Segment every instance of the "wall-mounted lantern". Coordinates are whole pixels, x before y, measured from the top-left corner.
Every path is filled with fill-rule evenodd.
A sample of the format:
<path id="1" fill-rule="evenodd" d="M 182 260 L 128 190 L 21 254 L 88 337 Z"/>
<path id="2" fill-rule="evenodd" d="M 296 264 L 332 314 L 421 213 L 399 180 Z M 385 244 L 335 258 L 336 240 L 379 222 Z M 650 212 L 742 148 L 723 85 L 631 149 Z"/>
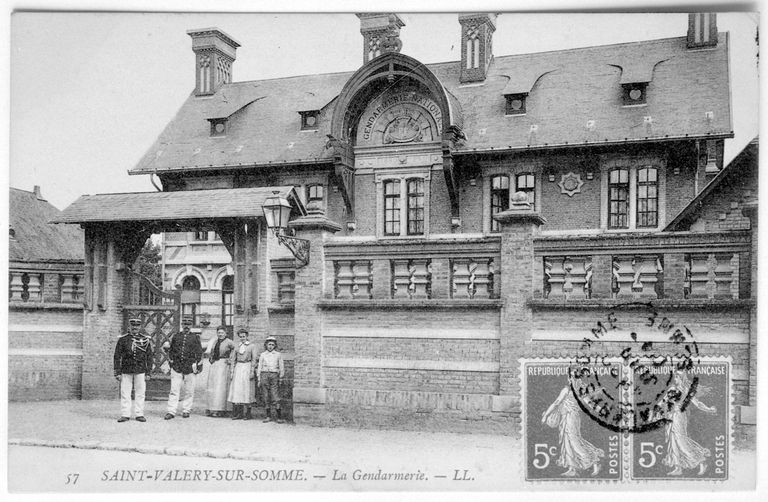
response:
<path id="1" fill-rule="evenodd" d="M 306 266 L 309 262 L 309 257 L 310 243 L 308 240 L 285 235 L 292 207 L 286 198 L 279 195 L 279 191 L 274 191 L 272 196 L 268 197 L 264 202 L 262 209 L 267 223 L 267 227 L 273 231 L 279 243 L 285 245 L 291 252 L 298 262 L 297 268 Z"/>

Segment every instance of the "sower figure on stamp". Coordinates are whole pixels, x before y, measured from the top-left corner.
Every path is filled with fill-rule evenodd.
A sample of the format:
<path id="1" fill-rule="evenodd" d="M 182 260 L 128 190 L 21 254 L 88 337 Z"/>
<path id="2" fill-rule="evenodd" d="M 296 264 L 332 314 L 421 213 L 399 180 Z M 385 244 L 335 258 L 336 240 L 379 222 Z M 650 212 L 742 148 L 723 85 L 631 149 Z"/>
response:
<path id="1" fill-rule="evenodd" d="M 266 350 L 260 354 L 257 368 L 258 382 L 264 402 L 266 414 L 265 422 L 270 422 L 276 418 L 278 423 L 283 423 L 279 399 L 279 386 L 284 376 L 284 365 L 282 355 L 277 350 L 277 343 L 275 338 L 271 336 L 265 340 L 264 346 Z M 274 411 L 274 415 L 270 413 L 270 410 Z"/>
<path id="2" fill-rule="evenodd" d="M 218 417 L 226 413 L 231 361 L 230 356 L 235 349 L 235 345 L 233 341 L 226 337 L 226 330 L 224 326 L 217 327 L 217 335 L 213 344 L 207 352 L 210 365 L 207 386 L 207 405 L 211 416 Z"/>
<path id="3" fill-rule="evenodd" d="M 255 366 L 257 358 L 257 349 L 249 340 L 249 335 L 247 329 L 239 329 L 237 334 L 240 343 L 236 350 L 232 351 L 230 356 L 231 368 L 231 381 L 228 398 L 233 407 L 232 420 L 242 419 L 247 420 L 252 418 L 251 408 L 255 400 Z"/>
<path id="4" fill-rule="evenodd" d="M 669 400 L 672 409 L 669 422 L 665 425 L 665 434 L 667 445 L 667 452 L 661 463 L 674 469 L 667 474 L 673 476 L 679 476 L 683 474 L 683 469 L 690 469 L 699 468 L 698 475 L 703 475 L 707 468 L 707 459 L 712 456 L 710 449 L 703 447 L 688 436 L 688 409 L 683 409 L 684 396 L 689 395 L 691 384 L 685 372 L 677 371 L 674 374 L 674 384 L 667 391 L 668 396 L 675 396 Z M 715 406 L 710 407 L 699 401 L 698 397 L 703 397 L 709 392 L 708 388 L 698 387 L 696 395 L 692 395 L 688 404 L 706 413 L 714 415 L 718 412 Z"/>
<path id="5" fill-rule="evenodd" d="M 596 476 L 601 468 L 600 459 L 605 456 L 604 450 L 596 447 L 582 437 L 581 430 L 580 408 L 570 388 L 566 386 L 561 391 L 557 398 L 542 415 L 542 422 L 550 427 L 559 429 L 559 445 L 560 455 L 557 461 L 557 465 L 568 469 L 561 476 L 572 477 L 578 475 L 578 471 L 592 469 L 591 475 Z"/>
<path id="6" fill-rule="evenodd" d="M 130 318 L 129 323 L 130 332 L 120 337 L 116 345 L 114 356 L 114 373 L 116 378 L 120 383 L 121 416 L 117 421 L 121 423 L 129 420 L 131 416 L 131 391 L 135 392 L 133 406 L 136 420 L 140 422 L 146 422 L 144 415 L 144 407 L 146 384 L 153 366 L 153 353 L 150 338 L 146 333 L 142 333 L 140 329 L 141 322 L 140 318 Z"/>
<path id="7" fill-rule="evenodd" d="M 201 371 L 203 351 L 199 335 L 191 333 L 192 317 L 185 316 L 182 320 L 182 332 L 172 336 L 170 343 L 166 342 L 163 347 L 167 350 L 171 371 L 171 386 L 165 420 L 173 419 L 177 412 L 180 399 L 182 408 L 182 417 L 189 418 L 193 404 L 195 385 L 195 375 Z"/>

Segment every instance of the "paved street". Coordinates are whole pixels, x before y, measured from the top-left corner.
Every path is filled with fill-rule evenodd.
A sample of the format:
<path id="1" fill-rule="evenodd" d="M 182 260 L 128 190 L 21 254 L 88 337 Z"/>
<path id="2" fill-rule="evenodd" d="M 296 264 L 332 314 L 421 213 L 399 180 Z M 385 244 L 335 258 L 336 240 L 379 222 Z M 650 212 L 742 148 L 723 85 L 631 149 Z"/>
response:
<path id="1" fill-rule="evenodd" d="M 454 491 L 552 489 L 552 484 L 526 484 L 522 481 L 520 442 L 509 436 L 324 428 L 204 417 L 199 409 L 189 419 L 162 420 L 165 402 L 148 402 L 146 413 L 149 422 L 116 423 L 118 401 L 95 401 L 9 402 L 9 488 L 13 491 L 106 491 L 311 490 L 363 490 Z M 733 451 L 731 459 L 731 477 L 728 487 L 749 487 L 754 483 L 753 452 Z M 617 489 L 617 485 L 570 482 L 571 489 Z M 711 484 L 676 482 L 671 486 L 676 489 L 710 489 Z"/>
<path id="2" fill-rule="evenodd" d="M 328 429 L 289 424 L 263 423 L 259 420 L 245 421 L 205 417 L 199 409 L 188 419 L 178 417 L 170 421 L 162 420 L 165 403 L 147 402 L 147 423 L 132 421 L 117 424 L 118 405 L 116 401 L 63 401 L 9 404 L 9 442 L 13 445 L 40 445 L 56 447 L 53 454 L 65 452 L 81 470 L 82 475 L 97 484 L 103 469 L 131 469 L 130 465 L 144 465 L 143 458 L 158 458 L 159 469 L 182 469 L 189 465 L 189 459 L 196 459 L 208 466 L 231 465 L 241 463 L 251 469 L 253 465 L 279 465 L 283 468 L 301 467 L 314 477 L 295 486 L 293 482 L 277 481 L 272 488 L 289 490 L 322 489 L 333 490 L 356 489 L 385 490 L 399 489 L 418 490 L 462 489 L 467 490 L 509 490 L 519 486 L 518 460 L 520 451 L 514 438 L 504 436 L 347 429 L 339 428 Z M 354 472 L 376 474 L 380 468 L 387 472 L 410 474 L 412 479 L 407 481 L 353 480 Z M 124 467 L 116 460 L 103 464 L 92 460 L 103 453 L 106 449 L 110 455 L 134 459 Z M 57 462 L 62 469 L 58 476 L 48 476 L 53 487 L 61 487 L 61 477 L 71 470 L 62 462 Z M 24 468 L 25 475 L 41 469 L 36 459 Z M 122 490 L 147 489 L 142 485 L 125 483 Z M 335 470 L 347 479 L 331 482 Z M 24 456 L 24 450 L 14 449 L 13 457 Z M 189 490 L 205 489 L 186 483 Z M 243 490 L 254 489 L 247 482 Z M 82 452 L 73 454 L 73 446 Z M 17 464 L 10 460 L 15 472 Z"/>

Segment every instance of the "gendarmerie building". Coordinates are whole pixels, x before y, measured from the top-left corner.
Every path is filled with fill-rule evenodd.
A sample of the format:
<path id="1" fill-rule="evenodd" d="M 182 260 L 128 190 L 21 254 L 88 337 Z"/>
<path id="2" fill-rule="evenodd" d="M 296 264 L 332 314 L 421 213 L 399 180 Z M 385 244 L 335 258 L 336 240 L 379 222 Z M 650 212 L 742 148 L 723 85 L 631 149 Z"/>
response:
<path id="1" fill-rule="evenodd" d="M 756 164 L 747 157 L 723 169 L 723 143 L 732 137 L 728 33 L 718 33 L 715 14 L 692 14 L 680 37 L 512 56 L 493 55 L 496 15 L 458 14 L 455 40 L 461 44 L 461 61 L 426 65 L 407 55 L 398 35 L 404 24 L 396 14 L 360 14 L 363 55 L 356 71 L 244 82 L 232 81 L 238 42 L 220 29 L 189 30 L 196 63 L 190 70 L 192 93 L 131 174 L 158 178 L 158 192 L 83 196 L 63 212 L 60 222 L 81 224 L 85 230 L 85 300 L 83 397 L 114 396 L 109 355 L 128 315 L 140 315 L 158 343 L 177 328 L 180 311 L 197 314 L 220 301 L 203 319 L 212 329 L 219 324 L 247 328 L 255 341 L 274 335 L 286 357 L 289 384 L 284 390 L 284 405 L 299 423 L 515 433 L 521 409 L 520 357 L 569 356 L 582 349 L 585 336 L 618 303 L 652 304 L 658 315 L 691 330 L 701 354 L 731 356 L 738 432 L 753 431 L 755 388 L 755 250 Z M 191 257 L 194 247 L 227 250 L 223 261 L 191 258 L 166 275 L 166 291 L 153 291 L 131 272 L 138 252 L 150 233 L 176 235 Z M 626 335 L 644 322 L 644 310 L 629 309 L 616 316 L 623 336 L 590 349 L 615 355 L 633 341 Z M 637 333 L 660 348 L 670 344 L 668 334 L 647 330 Z"/>

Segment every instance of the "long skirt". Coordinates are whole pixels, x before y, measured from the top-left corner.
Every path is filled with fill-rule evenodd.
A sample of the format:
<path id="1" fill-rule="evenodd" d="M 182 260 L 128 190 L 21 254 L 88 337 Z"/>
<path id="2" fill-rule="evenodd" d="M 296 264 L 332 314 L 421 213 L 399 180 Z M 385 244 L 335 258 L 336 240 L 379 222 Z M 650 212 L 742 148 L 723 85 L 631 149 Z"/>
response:
<path id="1" fill-rule="evenodd" d="M 233 375 L 229 390 L 228 401 L 235 404 L 250 404 L 255 402 L 256 379 L 250 379 L 251 373 L 251 367 L 250 363 L 235 363 Z"/>
<path id="2" fill-rule="evenodd" d="M 219 359 L 212 364 L 209 369 L 207 388 L 207 397 L 208 409 L 211 411 L 226 411 L 227 407 L 227 403 L 230 369 L 226 359 Z"/>

